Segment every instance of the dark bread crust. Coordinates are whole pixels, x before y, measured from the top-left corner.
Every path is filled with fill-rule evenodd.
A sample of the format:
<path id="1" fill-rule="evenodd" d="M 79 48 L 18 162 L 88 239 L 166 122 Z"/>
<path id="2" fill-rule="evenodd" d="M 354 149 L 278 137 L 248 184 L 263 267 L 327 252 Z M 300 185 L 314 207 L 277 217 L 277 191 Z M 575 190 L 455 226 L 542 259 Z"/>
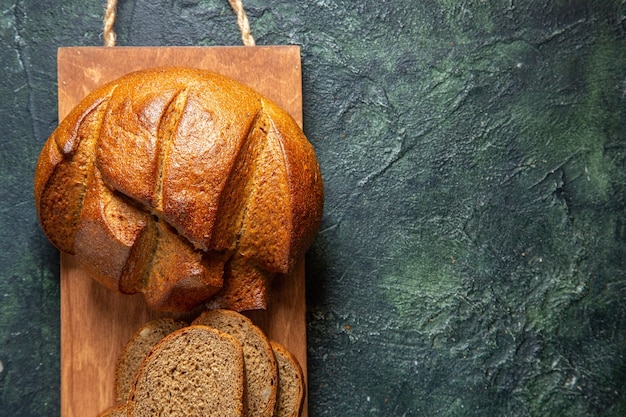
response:
<path id="1" fill-rule="evenodd" d="M 125 293 L 143 292 L 150 306 L 156 310 L 185 311 L 209 300 L 230 280 L 215 300 L 220 307 L 242 310 L 265 308 L 267 303 L 265 288 L 267 277 L 289 273 L 313 241 L 321 220 L 323 204 L 323 187 L 319 167 L 312 147 L 294 120 L 285 112 L 253 90 L 231 79 L 205 71 L 181 68 L 157 68 L 129 74 L 90 93 L 61 123 L 42 149 L 35 175 L 35 200 L 42 229 L 54 245 L 62 251 L 75 255 L 91 275 L 109 288 Z M 248 297 L 245 288 L 252 280 L 257 288 Z"/>

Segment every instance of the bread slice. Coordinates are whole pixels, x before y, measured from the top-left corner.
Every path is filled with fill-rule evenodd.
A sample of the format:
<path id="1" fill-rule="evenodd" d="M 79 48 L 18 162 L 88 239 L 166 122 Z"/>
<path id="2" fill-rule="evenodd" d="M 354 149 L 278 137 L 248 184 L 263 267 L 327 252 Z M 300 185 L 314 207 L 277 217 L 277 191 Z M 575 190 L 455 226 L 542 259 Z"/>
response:
<path id="1" fill-rule="evenodd" d="M 152 348 L 166 336 L 173 332 L 186 326 L 187 323 L 169 318 L 160 318 L 148 322 L 136 331 L 123 349 L 120 355 L 116 366 L 114 382 L 115 401 L 118 403 L 125 403 L 128 399 L 129 394 L 132 384 L 141 365 Z"/>
<path id="2" fill-rule="evenodd" d="M 191 323 L 199 324 L 211 327 L 227 333 L 231 335 L 241 342 L 244 354 L 246 402 L 247 415 L 253 417 L 272 417 L 275 406 L 278 381 L 276 360 L 269 341 L 263 331 L 248 318 L 241 314 L 230 310 L 218 309 L 205 311 Z"/>
<path id="3" fill-rule="evenodd" d="M 275 341 L 270 341 L 278 366 L 278 383 L 277 398 L 274 417 L 296 417 L 300 416 L 303 407 L 305 391 L 305 383 L 303 371 L 296 358 L 282 345 Z"/>
<path id="4" fill-rule="evenodd" d="M 97 417 L 125 417 L 127 416 L 126 409 L 126 403 L 122 403 L 109 407 L 98 414 Z"/>
<path id="5" fill-rule="evenodd" d="M 235 338 L 221 331 L 200 325 L 193 325 L 176 331 L 167 336 L 158 343 L 142 363 L 132 388 L 127 405 L 127 417 L 178 416 L 192 417 L 201 416 L 228 417 L 243 417 L 244 409 L 243 399 L 244 393 L 244 366 L 242 346 Z"/>

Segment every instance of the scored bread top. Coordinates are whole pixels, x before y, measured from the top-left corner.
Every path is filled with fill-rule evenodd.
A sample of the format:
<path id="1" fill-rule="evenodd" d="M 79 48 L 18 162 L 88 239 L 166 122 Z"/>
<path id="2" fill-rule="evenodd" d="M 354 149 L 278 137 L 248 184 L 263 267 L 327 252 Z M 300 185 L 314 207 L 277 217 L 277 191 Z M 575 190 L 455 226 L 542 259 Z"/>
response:
<path id="1" fill-rule="evenodd" d="M 54 245 L 64 252 L 74 254 L 91 275 L 109 288 L 128 293 L 143 292 L 152 308 L 164 310 L 186 310 L 209 298 L 220 289 L 230 260 L 239 257 L 254 267 L 271 274 L 288 273 L 310 245 L 319 226 L 323 205 L 323 185 L 314 150 L 293 118 L 273 103 L 253 90 L 229 78 L 205 71 L 185 68 L 155 68 L 129 74 L 94 91 L 72 110 L 48 139 L 40 155 L 35 175 L 35 200 L 42 229 Z M 169 265 L 174 261 L 183 266 L 174 273 Z"/>

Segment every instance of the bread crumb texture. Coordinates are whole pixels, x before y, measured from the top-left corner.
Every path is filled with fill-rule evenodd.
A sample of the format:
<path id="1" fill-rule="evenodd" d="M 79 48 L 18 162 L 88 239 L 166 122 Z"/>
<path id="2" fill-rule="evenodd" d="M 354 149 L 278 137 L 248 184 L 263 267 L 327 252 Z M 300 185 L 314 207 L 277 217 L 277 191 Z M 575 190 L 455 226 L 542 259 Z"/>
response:
<path id="1" fill-rule="evenodd" d="M 241 344 L 228 335 L 205 326 L 192 326 L 179 330 L 164 338 L 145 359 L 138 373 L 128 401 L 128 416 L 146 417 L 158 415 L 177 416 L 208 416 L 239 417 L 243 415 L 243 365 Z"/>
<path id="2" fill-rule="evenodd" d="M 212 310 L 201 313 L 190 325 L 170 319 L 156 319 L 139 328 L 127 343 L 120 356 L 116 371 L 116 393 L 123 393 L 116 397 L 116 404 L 102 412 L 101 416 L 116 417 L 116 412 L 133 417 L 139 417 L 159 415 L 176 416 L 215 416 L 223 417 L 238 416 L 297 417 L 301 414 L 305 391 L 304 375 L 295 357 L 276 341 L 271 340 L 248 318 L 231 310 Z"/>

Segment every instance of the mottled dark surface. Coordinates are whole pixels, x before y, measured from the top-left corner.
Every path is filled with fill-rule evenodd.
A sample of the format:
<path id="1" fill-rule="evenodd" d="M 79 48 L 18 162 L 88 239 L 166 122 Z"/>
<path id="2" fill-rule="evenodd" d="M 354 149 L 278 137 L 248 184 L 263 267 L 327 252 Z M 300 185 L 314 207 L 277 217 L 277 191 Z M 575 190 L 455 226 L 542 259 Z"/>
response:
<path id="1" fill-rule="evenodd" d="M 304 1 L 244 0 L 257 44 L 296 44 L 302 46 L 305 131 L 316 148 L 326 183 L 325 218 L 317 240 L 308 257 L 307 278 L 310 416 L 626 416 L 626 3 L 622 1 L 509 0 L 477 1 L 452 0 Z M 66 0 L 57 2 L 0 0 L 0 127 L 0 246 L 0 415 L 49 416 L 59 415 L 59 256 L 39 231 L 32 199 L 32 174 L 40 147 L 56 125 L 56 47 L 102 44 L 103 1 Z M 121 0 L 118 12 L 118 45 L 240 45 L 240 37 L 227 0 Z"/>

